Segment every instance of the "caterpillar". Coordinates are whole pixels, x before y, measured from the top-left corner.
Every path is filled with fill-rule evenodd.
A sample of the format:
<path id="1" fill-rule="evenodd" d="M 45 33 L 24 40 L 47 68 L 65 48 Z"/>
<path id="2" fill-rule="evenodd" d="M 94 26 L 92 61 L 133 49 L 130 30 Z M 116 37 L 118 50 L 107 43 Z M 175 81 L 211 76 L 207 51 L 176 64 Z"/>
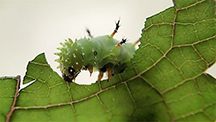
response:
<path id="1" fill-rule="evenodd" d="M 62 73 L 62 75 L 63 79 L 67 82 L 75 82 L 75 79 L 81 71 L 82 70 L 88 70 L 90 73 L 90 77 L 93 72 L 93 67 L 97 68 L 99 71 L 98 79 L 96 80 L 100 81 L 103 77 L 104 72 L 108 71 L 108 80 L 115 74 L 122 73 L 127 67 L 127 62 L 132 58 L 135 53 L 135 46 L 134 46 L 137 42 L 134 44 L 130 43 L 126 43 L 126 39 L 122 39 L 121 41 L 117 41 L 119 40 L 113 38 L 114 36 L 117 32 L 120 26 L 120 24 L 119 26 L 120 20 L 118 20 L 115 28 L 111 35 L 106 35 L 95 37 L 93 37 L 88 29 L 87 28 L 87 32 L 89 36 L 89 38 L 84 37 L 78 40 L 76 39 L 74 43 L 70 38 L 63 43 L 59 43 L 63 46 L 60 48 L 56 48 L 61 51 L 57 53 L 54 54 L 59 56 L 59 59 L 55 60 L 56 61 L 60 63 L 59 67 Z"/>

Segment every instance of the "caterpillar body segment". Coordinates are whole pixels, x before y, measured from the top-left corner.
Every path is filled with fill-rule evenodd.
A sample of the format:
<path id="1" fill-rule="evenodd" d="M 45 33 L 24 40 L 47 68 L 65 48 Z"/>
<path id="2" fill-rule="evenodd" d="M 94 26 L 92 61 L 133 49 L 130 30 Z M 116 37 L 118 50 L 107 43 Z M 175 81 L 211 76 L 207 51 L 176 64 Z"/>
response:
<path id="1" fill-rule="evenodd" d="M 60 63 L 60 69 L 62 73 L 62 77 L 66 80 L 64 81 L 70 82 L 74 81 L 76 77 L 80 72 L 83 68 L 89 70 L 90 74 L 90 76 L 93 72 L 93 67 L 96 67 L 99 71 L 100 72 L 98 78 L 99 82 L 102 79 L 104 72 L 108 71 L 108 79 L 110 79 L 112 75 L 120 73 L 126 68 L 127 68 L 126 63 L 132 58 L 135 53 L 135 49 L 134 44 L 130 43 L 125 43 L 126 40 L 118 41 L 119 40 L 113 38 L 114 35 L 117 31 L 119 27 L 119 20 L 116 24 L 116 27 L 113 33 L 110 35 L 99 36 L 99 37 L 84 38 L 77 40 L 74 42 L 70 39 L 66 40 L 63 44 L 61 42 L 62 48 L 58 48 L 60 51 L 60 53 L 54 53 L 60 57 L 56 61 Z"/>

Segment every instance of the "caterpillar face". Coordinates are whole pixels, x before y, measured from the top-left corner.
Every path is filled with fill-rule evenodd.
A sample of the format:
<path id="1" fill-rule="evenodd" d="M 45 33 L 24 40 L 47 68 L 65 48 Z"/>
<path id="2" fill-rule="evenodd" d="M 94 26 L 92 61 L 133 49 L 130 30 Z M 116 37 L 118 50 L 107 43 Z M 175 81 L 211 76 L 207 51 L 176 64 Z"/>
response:
<path id="1" fill-rule="evenodd" d="M 65 81 L 69 82 L 73 81 L 80 72 L 81 71 L 76 71 L 74 68 L 70 67 L 68 67 L 66 71 L 62 73 L 62 77 L 63 77 Z"/>
<path id="2" fill-rule="evenodd" d="M 79 46 L 78 48 L 77 41 L 74 44 L 73 42 L 70 38 L 69 40 L 65 40 L 65 43 L 61 43 L 62 47 L 63 48 L 58 48 L 60 51 L 60 53 L 54 53 L 60 57 L 60 58 L 56 60 L 56 61 L 60 63 L 60 69 L 62 73 L 62 77 L 63 77 L 65 81 L 72 82 L 80 72 L 83 66 L 83 62 L 82 55 L 80 53 Z"/>
<path id="3" fill-rule="evenodd" d="M 88 29 L 88 33 L 91 38 L 84 38 L 77 40 L 76 39 L 74 43 L 71 39 L 66 40 L 65 43 L 61 43 L 62 47 L 63 48 L 58 48 L 60 51 L 60 53 L 54 53 L 60 57 L 56 61 L 60 63 L 60 69 L 62 73 L 62 77 L 63 77 L 65 81 L 70 82 L 74 81 L 77 76 L 81 71 L 83 69 L 88 69 L 91 75 L 93 71 L 93 67 L 96 67 L 99 71 L 100 72 L 98 78 L 99 82 L 102 79 L 103 75 L 103 73 L 107 71 L 108 73 L 108 79 L 110 79 L 113 74 L 121 73 L 127 67 L 126 64 L 133 56 L 135 52 L 134 44 L 129 43 L 125 43 L 127 39 L 122 39 L 122 41 L 119 41 L 113 38 L 119 27 L 119 20 L 116 24 L 116 27 L 113 33 L 110 35 L 101 36 L 93 38 Z"/>

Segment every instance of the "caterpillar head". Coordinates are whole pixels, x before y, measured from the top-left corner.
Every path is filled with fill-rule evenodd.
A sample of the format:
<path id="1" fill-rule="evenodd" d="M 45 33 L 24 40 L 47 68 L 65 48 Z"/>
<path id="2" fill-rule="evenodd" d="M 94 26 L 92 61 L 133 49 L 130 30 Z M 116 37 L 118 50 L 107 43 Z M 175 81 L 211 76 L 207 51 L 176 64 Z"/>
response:
<path id="1" fill-rule="evenodd" d="M 61 51 L 58 53 L 54 53 L 59 56 L 59 59 L 55 60 L 60 63 L 60 65 L 59 67 L 62 73 L 62 77 L 63 77 L 65 81 L 70 82 L 72 82 L 77 76 L 80 72 L 83 67 L 83 62 L 82 55 L 81 55 L 78 47 L 76 41 L 73 43 L 73 42 L 71 39 L 65 40 L 65 43 L 62 43 L 60 44 L 64 47 L 58 48 Z"/>

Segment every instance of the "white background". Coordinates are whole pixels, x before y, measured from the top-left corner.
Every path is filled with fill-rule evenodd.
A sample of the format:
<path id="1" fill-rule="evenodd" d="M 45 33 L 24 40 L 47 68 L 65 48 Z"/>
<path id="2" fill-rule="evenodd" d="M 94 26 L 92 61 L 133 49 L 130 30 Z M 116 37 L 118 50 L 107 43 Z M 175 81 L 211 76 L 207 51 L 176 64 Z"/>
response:
<path id="1" fill-rule="evenodd" d="M 141 30 L 144 26 L 144 22 L 146 18 L 151 16 L 172 6 L 173 6 L 172 0 L 1 0 L 0 3 L 0 76 L 15 76 L 19 74 L 23 77 L 26 71 L 27 63 L 40 53 L 45 52 L 48 62 L 54 70 L 60 73 L 58 68 L 57 70 L 58 63 L 53 61 L 58 58 L 53 52 L 57 52 L 56 48 L 60 46 L 60 42 L 69 37 L 73 39 L 87 36 L 85 29 L 86 27 L 90 29 L 92 33 L 92 35 L 97 36 L 111 34 L 115 27 L 115 23 L 120 17 L 121 21 L 121 26 L 118 33 L 114 38 L 120 39 L 124 37 L 128 38 L 130 42 L 135 42 L 140 36 Z M 87 83 L 84 81 L 89 81 L 89 73 L 84 72 L 84 75 L 80 75 L 77 80 L 80 83 Z M 94 73 L 90 80 L 94 82 L 97 78 L 97 73 Z M 216 77 L 216 66 L 209 72 Z"/>

